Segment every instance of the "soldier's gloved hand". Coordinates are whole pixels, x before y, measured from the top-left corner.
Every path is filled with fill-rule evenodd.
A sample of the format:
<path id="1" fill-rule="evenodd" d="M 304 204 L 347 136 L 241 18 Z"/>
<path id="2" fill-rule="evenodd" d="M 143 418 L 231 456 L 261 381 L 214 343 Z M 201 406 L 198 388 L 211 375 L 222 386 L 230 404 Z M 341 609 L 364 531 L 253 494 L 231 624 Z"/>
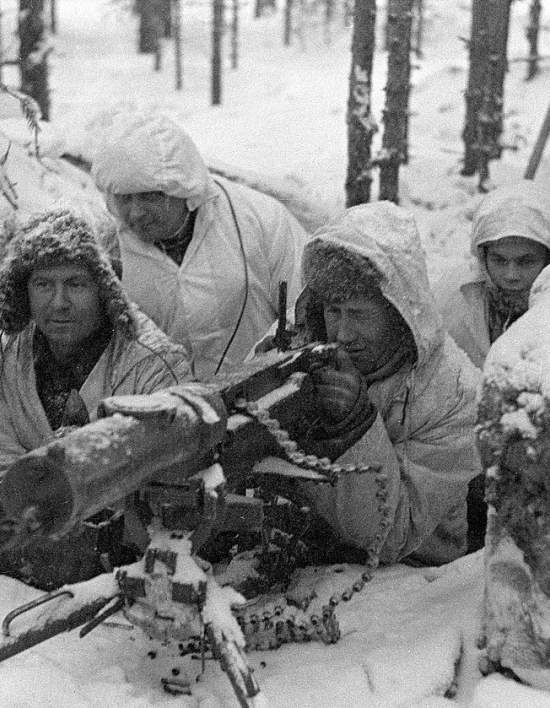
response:
<path id="1" fill-rule="evenodd" d="M 340 348 L 336 351 L 335 360 L 330 366 L 323 365 L 310 371 L 310 379 L 313 386 L 313 394 L 320 416 L 325 424 L 330 426 L 339 425 L 352 415 L 361 399 L 362 383 L 361 374 L 354 365 L 346 351 Z"/>
<path id="2" fill-rule="evenodd" d="M 336 360 L 329 366 L 324 364 L 310 371 L 302 386 L 304 420 L 310 424 L 306 432 L 297 439 L 305 452 L 322 457 L 328 457 L 332 461 L 336 460 L 368 431 L 376 419 L 377 409 L 370 399 L 367 384 L 345 350 L 337 349 Z"/>

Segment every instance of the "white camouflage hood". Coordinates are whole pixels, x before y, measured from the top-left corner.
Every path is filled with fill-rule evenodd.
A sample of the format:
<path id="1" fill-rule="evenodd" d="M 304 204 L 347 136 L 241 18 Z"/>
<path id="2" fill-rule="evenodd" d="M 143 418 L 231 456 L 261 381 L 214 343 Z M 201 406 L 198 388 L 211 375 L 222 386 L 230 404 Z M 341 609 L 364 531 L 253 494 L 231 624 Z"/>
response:
<path id="1" fill-rule="evenodd" d="M 308 285 L 316 260 L 327 247 L 342 249 L 343 258 L 337 255 L 334 259 L 341 262 L 334 265 L 337 271 L 345 272 L 345 260 L 357 263 L 369 279 L 374 276 L 383 295 L 399 312 L 412 332 L 417 351 L 417 361 L 419 366 L 427 362 L 434 350 L 442 345 L 444 335 L 428 281 L 425 258 L 414 219 L 406 210 L 390 202 L 382 201 L 350 208 L 342 215 L 319 229 L 305 247 L 302 262 L 302 272 L 304 287 L 296 306 L 296 324 L 307 327 L 308 304 L 314 296 Z M 342 292 L 349 288 L 349 298 L 357 292 L 357 283 L 341 282 Z"/>
<path id="2" fill-rule="evenodd" d="M 193 211 L 215 195 L 213 183 L 205 164 L 192 140 L 177 122 L 165 115 L 144 115 L 135 117 L 120 113 L 103 135 L 92 163 L 92 174 L 99 189 L 108 194 L 132 194 L 141 192 L 160 191 L 169 196 L 185 199 L 189 210 Z"/>
<path id="3" fill-rule="evenodd" d="M 481 278 L 489 279 L 485 265 L 484 252 L 482 246 L 509 236 L 521 236 L 541 244 L 550 250 L 550 192 L 531 180 L 523 180 L 518 183 L 500 187 L 489 193 L 480 203 L 473 215 L 471 242 L 471 252 L 478 264 L 478 272 Z"/>

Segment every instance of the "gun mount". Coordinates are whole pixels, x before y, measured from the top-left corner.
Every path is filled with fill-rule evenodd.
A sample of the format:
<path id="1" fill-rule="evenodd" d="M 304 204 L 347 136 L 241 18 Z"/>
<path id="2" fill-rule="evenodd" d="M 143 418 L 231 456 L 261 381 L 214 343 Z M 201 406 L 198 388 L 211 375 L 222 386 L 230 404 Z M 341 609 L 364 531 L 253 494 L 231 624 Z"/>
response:
<path id="1" fill-rule="evenodd" d="M 0 661 L 65 630 L 85 624 L 82 635 L 120 609 L 149 635 L 166 642 L 193 638 L 201 634 L 229 677 L 241 705 L 249 706 L 259 689 L 249 670 L 243 649 L 276 647 L 285 642 L 317 640 L 333 644 L 340 636 L 334 610 L 340 599 L 347 600 L 369 580 L 378 561 L 374 552 L 363 574 L 341 598 L 332 598 L 319 614 L 308 616 L 301 609 L 288 607 L 284 598 L 270 607 L 242 605 L 243 598 L 229 588 L 221 588 L 211 573 L 205 572 L 195 554 L 211 535 L 223 529 L 263 532 L 265 500 L 234 493 L 243 491 L 256 463 L 273 454 L 283 459 L 276 474 L 284 481 L 297 479 L 313 483 L 334 483 L 344 471 L 327 460 L 303 453 L 289 435 L 300 416 L 300 386 L 311 365 L 334 356 L 334 346 L 310 345 L 298 350 L 266 354 L 207 384 L 184 384 L 147 396 L 114 396 L 101 402 L 97 420 L 19 458 L 6 473 L 0 494 L 6 514 L 13 520 L 14 531 L 0 550 L 16 548 L 35 538 L 62 537 L 99 510 L 139 491 L 153 513 L 151 542 L 142 559 L 106 576 L 107 590 L 90 602 L 77 603 L 79 585 L 67 585 L 59 591 L 69 598 L 66 612 L 57 609 L 41 626 L 17 635 L 10 632 L 11 616 L 4 620 L 4 638 L 0 645 Z M 383 498 L 385 479 L 367 466 L 359 471 L 376 473 Z M 14 619 L 31 608 L 26 606 L 10 612 Z M 39 599 L 40 604 L 58 595 L 54 593 Z"/>
<path id="2" fill-rule="evenodd" d="M 200 493 L 201 483 L 194 475 L 218 458 L 233 489 L 241 486 L 246 474 L 256 462 L 269 455 L 296 453 L 296 445 L 285 445 L 288 435 L 270 431 L 249 413 L 249 409 L 261 409 L 280 420 L 285 430 L 298 417 L 300 384 L 313 358 L 331 356 L 332 346 L 313 345 L 285 354 L 268 354 L 208 384 L 182 384 L 150 395 L 116 396 L 105 399 L 99 406 L 97 420 L 19 458 L 5 473 L 0 494 L 6 515 L 17 523 L 17 531 L 10 544 L 23 543 L 29 535 L 64 535 L 77 524 L 150 483 L 149 498 L 169 528 L 190 528 L 188 520 L 174 518 L 178 498 L 185 502 Z M 309 467 L 315 468 L 317 460 L 310 461 Z M 303 455 L 296 462 L 306 462 Z"/>

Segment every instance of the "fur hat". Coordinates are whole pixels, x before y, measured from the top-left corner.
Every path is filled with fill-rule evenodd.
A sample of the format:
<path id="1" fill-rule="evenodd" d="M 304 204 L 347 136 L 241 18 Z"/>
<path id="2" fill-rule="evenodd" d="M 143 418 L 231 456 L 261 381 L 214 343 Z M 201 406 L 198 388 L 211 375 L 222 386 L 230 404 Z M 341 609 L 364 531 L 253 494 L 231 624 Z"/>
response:
<path id="1" fill-rule="evenodd" d="M 30 312 L 27 289 L 28 279 L 34 269 L 66 264 L 73 264 L 87 267 L 99 288 L 100 301 L 113 327 L 123 329 L 131 337 L 136 331 L 131 305 L 125 294 L 108 257 L 95 238 L 91 226 L 66 208 L 44 212 L 32 217 L 19 227 L 18 231 L 10 243 L 0 269 L 0 328 L 7 334 L 15 334 L 23 330 L 30 320 Z"/>
<path id="2" fill-rule="evenodd" d="M 305 250 L 302 265 L 304 284 L 314 299 L 323 302 L 342 302 L 353 298 L 365 296 L 375 290 L 380 290 L 382 275 L 373 263 L 362 255 L 340 245 L 321 240 L 316 240 L 308 245 Z"/>

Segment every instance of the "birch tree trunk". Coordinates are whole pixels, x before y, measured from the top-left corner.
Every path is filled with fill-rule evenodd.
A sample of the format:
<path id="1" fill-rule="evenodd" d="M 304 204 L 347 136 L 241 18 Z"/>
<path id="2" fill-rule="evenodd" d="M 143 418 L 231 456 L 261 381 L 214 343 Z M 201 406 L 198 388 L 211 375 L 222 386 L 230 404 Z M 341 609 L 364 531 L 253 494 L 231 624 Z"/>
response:
<path id="1" fill-rule="evenodd" d="M 40 108 L 43 120 L 49 120 L 50 114 L 49 77 L 47 58 L 49 50 L 46 45 L 45 36 L 44 9 L 44 0 L 19 0 L 19 20 L 18 31 L 20 43 L 19 52 L 19 57 L 21 76 L 21 91 L 35 99 Z"/>
<path id="2" fill-rule="evenodd" d="M 355 3 L 352 45 L 352 56 L 349 83 L 349 94 L 347 110 L 348 144 L 348 165 L 346 183 L 346 203 L 348 207 L 370 201 L 370 187 L 372 180 L 371 145 L 373 134 L 378 130 L 371 111 L 371 82 L 375 44 L 376 0 L 363 0 Z"/>
<path id="3" fill-rule="evenodd" d="M 377 159 L 380 169 L 380 180 L 379 199 L 392 201 L 398 204 L 398 184 L 399 166 L 406 160 L 409 110 L 411 33 L 413 0 L 389 0 L 388 25 L 389 52 L 388 57 L 388 71 L 385 108 L 383 113 L 384 131 L 381 156 Z"/>
<path id="4" fill-rule="evenodd" d="M 526 35 L 529 46 L 529 57 L 526 80 L 532 79 L 539 72 L 538 59 L 538 39 L 540 26 L 541 0 L 531 0 L 529 16 L 529 24 L 526 29 Z"/>

